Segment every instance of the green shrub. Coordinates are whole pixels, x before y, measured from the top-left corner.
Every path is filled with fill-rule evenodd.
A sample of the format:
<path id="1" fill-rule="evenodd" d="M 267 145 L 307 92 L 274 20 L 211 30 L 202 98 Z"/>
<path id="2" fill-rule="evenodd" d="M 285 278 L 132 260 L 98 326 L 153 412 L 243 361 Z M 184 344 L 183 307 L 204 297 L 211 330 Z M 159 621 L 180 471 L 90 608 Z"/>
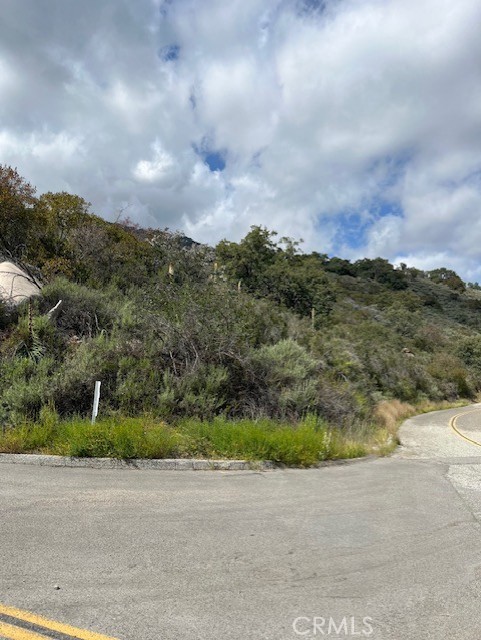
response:
<path id="1" fill-rule="evenodd" d="M 24 418 L 37 419 L 42 406 L 48 403 L 51 396 L 51 386 L 55 364 L 53 358 L 45 357 L 37 362 L 28 357 L 17 357 L 12 359 L 4 359 L 0 361 L 0 365 L 2 397 L 2 402 L 8 413 L 7 421 L 15 424 L 21 422 Z"/>
<path id="2" fill-rule="evenodd" d="M 287 339 L 272 345 L 263 346 L 252 354 L 252 362 L 259 380 L 259 387 L 256 391 L 258 401 L 269 416 L 285 417 L 289 416 L 298 418 L 307 412 L 315 409 L 317 404 L 318 362 L 308 353 L 306 349 L 291 339 Z"/>
<path id="3" fill-rule="evenodd" d="M 224 367 L 200 363 L 195 367 L 185 373 L 182 377 L 174 375 L 168 371 L 164 372 L 162 388 L 158 396 L 158 405 L 160 414 L 166 417 L 180 415 L 194 415 L 201 418 L 214 417 L 226 404 L 226 393 L 229 376 L 228 372 Z"/>
<path id="4" fill-rule="evenodd" d="M 456 355 L 462 360 L 464 364 L 470 367 L 478 376 L 481 375 L 481 336 L 476 335 L 474 336 L 466 337 L 459 341 L 456 347 Z"/>
<path id="5" fill-rule="evenodd" d="M 162 385 L 163 375 L 163 370 L 148 357 L 136 357 L 127 355 L 119 358 L 115 394 L 116 404 L 122 413 L 129 415 L 135 415 L 150 411 L 154 411 L 158 403 L 157 398 Z"/>
<path id="6" fill-rule="evenodd" d="M 97 335 L 102 331 L 111 331 L 117 316 L 117 305 L 113 296 L 109 296 L 101 291 L 71 282 L 60 276 L 42 289 L 41 310 L 44 314 L 55 306 L 62 299 L 62 307 L 55 324 L 59 330 L 70 335 L 75 335 L 80 338 L 85 337 L 90 338 Z"/>

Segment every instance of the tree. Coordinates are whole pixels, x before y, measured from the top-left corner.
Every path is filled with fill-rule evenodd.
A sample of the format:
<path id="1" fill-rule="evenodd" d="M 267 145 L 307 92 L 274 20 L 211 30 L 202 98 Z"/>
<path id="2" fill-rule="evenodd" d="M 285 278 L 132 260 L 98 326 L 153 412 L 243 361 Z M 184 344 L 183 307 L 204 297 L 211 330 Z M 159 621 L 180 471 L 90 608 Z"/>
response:
<path id="1" fill-rule="evenodd" d="M 277 233 L 258 226 L 252 226 L 250 231 L 240 243 L 229 242 L 225 239 L 219 243 L 216 248 L 217 257 L 223 267 L 228 278 L 234 281 L 241 281 L 243 286 L 247 291 L 259 293 L 265 286 L 266 274 L 266 269 L 273 264 L 279 249 L 272 239 Z"/>
<path id="2" fill-rule="evenodd" d="M 251 230 L 239 244 L 223 240 L 217 247 L 217 256 L 228 278 L 234 282 L 241 281 L 245 290 L 259 297 L 266 297 L 302 315 L 310 315 L 313 309 L 320 316 L 328 315 L 335 300 L 335 296 L 323 268 L 323 257 L 316 253 L 306 256 L 298 252 L 299 242 L 286 238 L 280 238 L 281 247 L 271 239 L 278 234 L 261 227 L 251 227 Z"/>
<path id="3" fill-rule="evenodd" d="M 464 292 L 466 288 L 464 282 L 456 272 L 452 270 L 443 267 L 433 270 L 427 272 L 428 278 L 432 281 L 439 284 L 443 284 L 448 287 L 456 291 L 460 292 Z"/>
<path id="4" fill-rule="evenodd" d="M 166 229 L 162 231 L 152 231 L 148 244 L 152 247 L 154 266 L 160 273 L 162 282 L 162 274 L 165 279 L 170 272 L 169 281 L 179 284 L 186 283 L 204 283 L 215 275 L 215 252 L 210 246 L 198 244 L 180 232 L 170 232 Z"/>
<path id="5" fill-rule="evenodd" d="M 367 258 L 356 261 L 353 265 L 358 276 L 374 280 L 394 290 L 399 290 L 407 288 L 408 284 L 406 278 L 405 271 L 401 270 L 395 270 L 393 266 L 385 259 L 379 257 L 374 259 Z"/>
<path id="6" fill-rule="evenodd" d="M 88 218 L 90 204 L 79 196 L 63 192 L 54 193 L 49 192 L 40 196 L 37 203 L 38 214 L 45 222 L 43 237 L 44 244 L 47 251 L 57 257 L 64 254 L 70 250 L 68 243 L 69 237 L 74 229 L 78 227 Z"/>
<path id="7" fill-rule="evenodd" d="M 269 298 L 301 315 L 309 315 L 314 311 L 319 323 L 321 318 L 329 315 L 332 310 L 335 299 L 335 293 L 324 271 L 319 267 L 318 260 L 310 256 L 299 256 L 300 260 L 295 262 L 283 260 L 280 253 L 278 258 L 266 271 L 264 296 Z"/>
<path id="8" fill-rule="evenodd" d="M 330 272 L 335 273 L 339 275 L 343 275 L 356 276 L 356 270 L 349 260 L 344 259 L 336 257 L 332 257 L 331 259 L 327 259 L 325 266 L 325 269 Z"/>
<path id="9" fill-rule="evenodd" d="M 34 205 L 36 205 L 35 188 L 18 174 L 18 170 L 7 165 L 0 165 L 0 252 L 6 257 L 17 261 L 25 257 L 35 223 Z"/>

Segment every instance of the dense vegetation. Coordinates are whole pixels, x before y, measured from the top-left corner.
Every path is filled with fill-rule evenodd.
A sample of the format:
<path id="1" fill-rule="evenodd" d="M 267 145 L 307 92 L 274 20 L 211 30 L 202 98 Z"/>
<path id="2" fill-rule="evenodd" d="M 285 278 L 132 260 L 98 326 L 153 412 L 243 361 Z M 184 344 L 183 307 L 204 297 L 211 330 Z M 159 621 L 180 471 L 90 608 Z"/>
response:
<path id="1" fill-rule="evenodd" d="M 412 403 L 474 399 L 481 385 L 481 293 L 478 285 L 466 286 L 456 273 L 445 268 L 425 273 L 402 264 L 398 269 L 382 258 L 350 261 L 317 253 L 304 254 L 297 242 L 256 226 L 238 243 L 223 241 L 214 248 L 200 245 L 178 233 L 140 228 L 124 219 L 111 224 L 91 213 L 88 203 L 75 194 L 53 193 L 39 195 L 14 169 L 0 165 L 0 258 L 15 262 L 43 284 L 42 295 L 18 306 L 0 305 L 0 423 L 5 431 L 15 425 L 38 422 L 43 410 L 65 417 L 89 415 L 95 379 L 102 381 L 101 413 L 105 416 L 147 416 L 173 424 L 184 419 L 272 419 L 294 424 L 309 415 L 344 434 L 366 434 L 379 426 L 380 404 L 395 400 Z M 61 299 L 60 312 L 47 314 Z"/>

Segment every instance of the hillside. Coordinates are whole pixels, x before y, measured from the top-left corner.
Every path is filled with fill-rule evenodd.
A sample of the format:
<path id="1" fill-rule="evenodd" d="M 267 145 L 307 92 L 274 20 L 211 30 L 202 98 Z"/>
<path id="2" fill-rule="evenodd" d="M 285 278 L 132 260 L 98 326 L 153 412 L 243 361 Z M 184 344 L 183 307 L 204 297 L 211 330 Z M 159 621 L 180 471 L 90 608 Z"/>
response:
<path id="1" fill-rule="evenodd" d="M 0 166 L 0 258 L 24 266 L 43 283 L 42 295 L 15 307 L 0 305 L 0 423 L 6 426 L 37 419 L 46 407 L 62 416 L 89 415 L 94 380 L 102 380 L 102 413 L 126 416 L 148 415 L 172 421 L 185 417 L 273 418 L 295 422 L 308 414 L 316 414 L 333 427 L 350 432 L 367 430 L 379 419 L 379 403 L 395 400 L 413 403 L 474 399 L 481 385 L 481 297 L 477 285 L 467 286 L 455 273 L 444 268 L 425 273 L 402 264 L 398 269 L 384 259 L 349 261 L 316 253 L 303 254 L 300 245 L 291 239 L 280 239 L 264 228 L 254 227 L 240 243 L 224 242 L 210 248 L 167 230 L 142 230 L 128 221 L 109 223 L 91 213 L 87 202 L 78 196 L 64 193 L 39 195 L 13 168 Z M 63 307 L 54 318 L 46 315 L 61 299 Z"/>

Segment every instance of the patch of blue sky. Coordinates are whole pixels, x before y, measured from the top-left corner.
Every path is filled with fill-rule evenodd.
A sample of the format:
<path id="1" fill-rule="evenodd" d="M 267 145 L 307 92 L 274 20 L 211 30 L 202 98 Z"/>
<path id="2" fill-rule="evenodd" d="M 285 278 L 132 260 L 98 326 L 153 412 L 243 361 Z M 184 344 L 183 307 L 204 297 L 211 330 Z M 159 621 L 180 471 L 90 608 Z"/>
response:
<path id="1" fill-rule="evenodd" d="M 199 155 L 212 172 L 225 170 L 226 165 L 226 157 L 227 155 L 226 150 L 218 150 L 210 148 L 205 139 L 204 139 L 200 146 L 193 144 L 194 151 Z"/>
<path id="2" fill-rule="evenodd" d="M 371 220 L 374 221 L 380 218 L 387 216 L 392 216 L 401 217 L 403 213 L 401 206 L 396 202 L 394 202 L 380 198 L 373 201 L 370 205 L 368 210 L 369 210 Z"/>
<path id="3" fill-rule="evenodd" d="M 204 154 L 204 161 L 208 166 L 211 171 L 222 171 L 225 169 L 226 163 L 224 154 L 221 152 L 215 151 Z"/>
<path id="4" fill-rule="evenodd" d="M 178 59 L 180 54 L 180 46 L 176 44 L 172 44 L 160 48 L 158 51 L 158 57 L 162 60 L 166 62 L 174 61 Z"/>
<path id="5" fill-rule="evenodd" d="M 346 253 L 346 250 L 354 250 L 362 248 L 366 243 L 368 233 L 371 227 L 380 219 L 387 216 L 392 216 L 401 217 L 403 214 L 401 207 L 397 203 L 380 198 L 374 200 L 361 208 L 341 212 L 336 215 L 335 222 L 336 232 L 333 239 L 332 245 L 333 255 L 342 255 Z M 322 217 L 317 226 L 322 231 Z"/>
<path id="6" fill-rule="evenodd" d="M 333 255 L 339 255 L 345 252 L 345 248 L 354 249 L 360 248 L 365 242 L 366 232 L 372 223 L 367 219 L 363 212 L 348 211 L 337 214 L 335 223 L 336 229 L 332 244 Z"/>

